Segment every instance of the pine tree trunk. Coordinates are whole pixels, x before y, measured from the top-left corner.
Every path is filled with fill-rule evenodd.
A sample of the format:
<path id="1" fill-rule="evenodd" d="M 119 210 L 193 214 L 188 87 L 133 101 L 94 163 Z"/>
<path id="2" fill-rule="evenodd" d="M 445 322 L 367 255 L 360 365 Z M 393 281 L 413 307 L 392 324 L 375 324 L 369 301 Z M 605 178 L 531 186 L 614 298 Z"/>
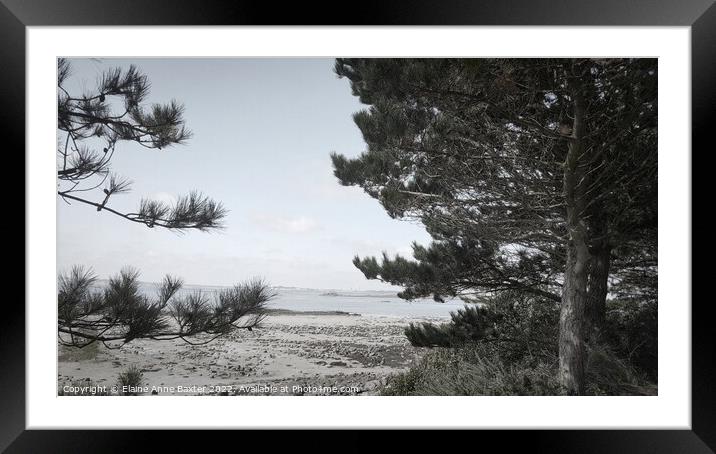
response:
<path id="1" fill-rule="evenodd" d="M 608 291 L 608 281 L 610 266 L 610 259 L 611 251 L 607 246 L 602 245 L 592 253 L 590 264 L 587 290 L 588 300 L 586 319 L 586 333 L 590 341 L 598 341 L 604 328 L 606 312 L 606 299 Z"/>
<path id="2" fill-rule="evenodd" d="M 582 139 L 584 135 L 584 105 L 578 86 L 574 96 L 574 117 L 572 133 L 564 166 L 563 189 L 567 214 L 566 221 L 569 237 L 560 315 L 559 336 L 559 367 L 560 381 L 568 395 L 582 395 L 585 390 L 585 319 L 588 300 L 587 290 L 589 265 L 591 258 L 588 245 L 588 229 L 584 218 L 585 212 L 584 189 L 586 185 L 584 171 L 580 165 L 580 159 L 586 159 L 583 155 Z"/>
<path id="3" fill-rule="evenodd" d="M 584 368 L 586 358 L 584 325 L 585 311 L 588 299 L 586 291 L 588 275 L 589 254 L 585 243 L 575 245 L 573 240 L 569 247 L 565 273 L 560 316 L 559 345 L 560 380 L 569 395 L 579 395 L 584 394 L 585 387 Z"/>

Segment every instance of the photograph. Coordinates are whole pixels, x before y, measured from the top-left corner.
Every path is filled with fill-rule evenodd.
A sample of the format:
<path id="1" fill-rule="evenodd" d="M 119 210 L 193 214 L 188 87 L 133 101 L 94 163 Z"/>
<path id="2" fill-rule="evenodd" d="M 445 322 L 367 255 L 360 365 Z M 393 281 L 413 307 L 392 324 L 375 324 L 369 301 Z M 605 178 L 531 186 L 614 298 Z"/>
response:
<path id="1" fill-rule="evenodd" d="M 716 449 L 716 350 L 708 300 L 693 292 L 708 267 L 696 266 L 694 217 L 709 180 L 695 150 L 712 148 L 716 35 L 715 0 L 595 2 L 456 1 L 365 4 L 346 9 L 246 1 L 152 2 L 0 0 L 3 114 L 8 158 L 24 155 L 25 197 L 6 196 L 6 215 L 24 212 L 25 265 L 8 269 L 24 275 L 24 304 L 7 303 L 0 324 L 1 377 L 0 452 L 137 452 L 155 444 L 178 451 L 239 443 L 248 436 L 270 435 L 268 444 L 352 452 L 375 448 L 375 430 L 389 437 L 382 445 L 409 450 L 461 436 L 529 452 L 710 453 Z"/>
<path id="2" fill-rule="evenodd" d="M 56 396 L 316 396 L 566 396 L 659 396 L 658 305 L 658 157 L 659 59 L 654 57 L 261 57 L 93 56 L 56 58 L 56 279 L 57 313 Z"/>

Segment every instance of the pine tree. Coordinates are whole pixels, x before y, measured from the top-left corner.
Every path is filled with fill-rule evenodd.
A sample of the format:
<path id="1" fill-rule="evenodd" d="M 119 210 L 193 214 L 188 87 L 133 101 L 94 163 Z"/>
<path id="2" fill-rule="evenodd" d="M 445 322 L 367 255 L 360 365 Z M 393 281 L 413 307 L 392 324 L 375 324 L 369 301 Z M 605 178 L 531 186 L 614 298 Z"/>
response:
<path id="1" fill-rule="evenodd" d="M 111 278 L 105 287 L 99 288 L 96 277 L 91 270 L 76 265 L 69 273 L 61 274 L 58 280 L 58 334 L 60 344 L 81 348 L 99 341 L 109 348 L 118 348 L 136 339 L 168 340 L 179 339 L 193 345 L 208 343 L 220 336 L 237 329 L 253 330 L 266 317 L 266 304 L 274 295 L 267 284 L 257 279 L 222 290 L 211 297 L 199 291 L 179 296 L 182 280 L 169 276 L 165 277 L 154 298 L 147 296 L 140 288 L 139 271 L 127 267 Z"/>
<path id="2" fill-rule="evenodd" d="M 420 220 L 435 240 L 428 248 L 414 245 L 414 261 L 384 256 L 382 260 L 356 257 L 354 263 L 369 279 L 380 279 L 405 287 L 402 297 L 411 298 L 433 293 L 436 299 L 478 291 L 521 291 L 560 301 L 560 378 L 568 393 L 581 394 L 584 390 L 585 342 L 600 330 L 610 278 L 629 287 L 629 276 L 636 268 L 649 277 L 656 274 L 656 59 L 336 59 L 335 73 L 350 80 L 353 94 L 370 107 L 353 115 L 368 149 L 354 160 L 332 153 L 335 174 L 343 185 L 359 185 L 395 218 Z M 651 286 L 652 280 L 643 278 L 631 283 L 631 289 Z"/>
<path id="3" fill-rule="evenodd" d="M 137 212 L 123 213 L 108 207 L 111 197 L 130 191 L 131 181 L 111 172 L 111 161 L 118 146 L 125 142 L 135 143 L 150 149 L 164 149 L 174 145 L 184 143 L 192 136 L 183 119 L 183 106 L 174 101 L 167 104 L 145 105 L 144 101 L 149 93 L 150 84 L 146 76 L 133 65 L 126 70 L 115 68 L 102 73 L 94 90 L 80 96 L 70 94 L 64 86 L 71 71 L 71 64 L 61 57 L 58 61 L 58 195 L 67 203 L 77 202 L 95 207 L 97 211 L 106 211 L 130 221 L 144 224 L 151 228 L 157 226 L 179 231 L 194 229 L 205 231 L 220 228 L 227 211 L 221 204 L 196 191 L 180 197 L 173 206 L 153 199 L 141 199 Z M 99 197 L 93 200 L 89 196 L 96 192 Z"/>

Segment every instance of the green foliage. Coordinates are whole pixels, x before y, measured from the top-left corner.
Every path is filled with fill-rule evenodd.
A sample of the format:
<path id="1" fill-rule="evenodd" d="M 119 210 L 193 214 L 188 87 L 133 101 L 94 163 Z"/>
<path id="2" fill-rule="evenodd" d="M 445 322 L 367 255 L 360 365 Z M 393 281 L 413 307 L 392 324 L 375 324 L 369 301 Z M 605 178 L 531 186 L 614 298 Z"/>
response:
<path id="1" fill-rule="evenodd" d="M 516 292 L 503 292 L 491 298 L 486 298 L 478 305 L 469 306 L 452 313 L 450 322 L 437 325 L 426 323 L 418 325 L 411 323 L 404 332 L 412 345 L 420 347 L 458 347 L 464 344 L 475 342 L 490 342 L 498 345 L 505 355 L 511 358 L 521 357 L 525 354 L 546 351 L 556 354 L 557 344 L 557 330 L 559 314 L 559 306 L 550 300 L 538 298 Z"/>
<path id="2" fill-rule="evenodd" d="M 428 350 L 416 364 L 404 372 L 392 375 L 381 390 L 381 395 L 396 396 L 436 395 L 443 396 L 478 395 L 563 395 L 564 391 L 558 379 L 558 361 L 556 355 L 545 353 L 538 355 L 527 354 L 516 360 L 503 357 L 501 349 L 490 343 L 476 342 L 457 348 L 437 348 Z M 600 347 L 589 349 L 587 364 L 587 395 L 656 395 L 656 386 L 631 366 L 608 349 Z"/>
<path id="3" fill-rule="evenodd" d="M 142 386 L 144 378 L 143 371 L 134 365 L 131 365 L 119 374 L 117 384 L 121 395 L 139 395 L 140 393 L 133 390 L 129 387 L 136 388 Z"/>
<path id="4" fill-rule="evenodd" d="M 374 257 L 354 257 L 353 264 L 369 279 L 376 279 L 406 288 L 397 295 L 408 300 L 431 296 L 437 301 L 443 301 L 444 297 L 453 297 L 477 288 L 484 290 L 501 290 L 512 289 L 557 301 L 560 299 L 557 288 L 546 283 L 545 277 L 553 273 L 552 268 L 557 265 L 544 254 L 521 252 L 509 258 L 494 242 L 465 238 L 457 239 L 444 239 L 434 242 L 428 248 L 413 242 L 413 261 L 397 255 L 393 259 L 384 253 L 380 262 Z M 438 234 L 432 231 L 433 236 Z"/>
<path id="5" fill-rule="evenodd" d="M 420 325 L 411 324 L 405 332 L 412 345 L 430 348 L 416 364 L 405 372 L 391 376 L 382 392 L 385 395 L 559 395 L 563 393 L 558 382 L 557 347 L 559 308 L 555 303 L 515 292 L 505 292 L 484 300 L 479 306 L 468 306 L 451 314 L 451 321 L 438 325 L 424 323 Z M 652 395 L 656 393 L 656 363 L 648 363 L 653 369 L 643 366 L 640 357 L 656 359 L 656 308 L 622 301 L 610 303 L 607 326 L 601 344 L 588 345 L 586 368 L 587 395 Z M 638 346 L 629 355 L 628 346 Z"/>
<path id="6" fill-rule="evenodd" d="M 121 346 L 135 339 L 143 338 L 157 340 L 181 339 L 188 343 L 206 343 L 235 329 L 251 329 L 259 325 L 266 315 L 266 303 L 275 296 L 266 282 L 259 279 L 254 279 L 219 292 L 211 299 L 199 292 L 183 295 L 177 295 L 182 285 L 182 280 L 169 276 L 165 277 L 154 298 L 147 295 L 140 289 L 139 272 L 131 268 L 125 268 L 117 275 L 111 277 L 105 288 L 97 289 L 96 275 L 80 266 L 74 266 L 70 272 L 61 274 L 58 279 L 58 322 L 59 340 L 61 345 L 84 348 L 95 342 L 102 342 L 121 341 Z M 202 334 L 212 336 L 196 341 L 187 339 Z"/>
<path id="7" fill-rule="evenodd" d="M 631 300 L 614 300 L 608 302 L 603 340 L 620 356 L 627 359 L 631 364 L 650 379 L 656 382 L 658 375 L 658 327 L 657 306 L 656 302 L 642 302 Z"/>
<path id="8" fill-rule="evenodd" d="M 623 359 L 607 345 L 588 346 L 588 354 L 586 366 L 586 383 L 587 393 L 591 395 L 657 395 L 657 385 L 653 380 L 635 367 L 630 361 Z"/>
<path id="9" fill-rule="evenodd" d="M 488 309 L 477 306 L 466 306 L 451 314 L 451 322 L 438 325 L 425 322 L 418 324 L 411 323 L 405 330 L 405 334 L 412 346 L 425 347 L 444 347 L 457 346 L 472 341 L 487 340 L 496 336 L 495 328 L 496 320 L 496 314 Z"/>
<path id="10" fill-rule="evenodd" d="M 503 360 L 494 346 L 482 343 L 466 344 L 460 348 L 441 348 L 428 351 L 418 363 L 406 372 L 392 376 L 381 392 L 382 395 L 439 395 L 444 396 L 477 395 L 561 395 L 561 388 L 557 378 L 557 362 L 556 357 L 542 359 L 533 357 L 510 363 Z"/>
<path id="11" fill-rule="evenodd" d="M 188 195 L 180 196 L 173 207 L 160 201 L 142 198 L 136 219 L 141 219 L 149 228 L 157 225 L 178 230 L 189 228 L 204 231 L 212 229 L 222 229 L 223 225 L 219 222 L 224 218 L 227 212 L 221 204 L 196 191 L 191 191 Z"/>

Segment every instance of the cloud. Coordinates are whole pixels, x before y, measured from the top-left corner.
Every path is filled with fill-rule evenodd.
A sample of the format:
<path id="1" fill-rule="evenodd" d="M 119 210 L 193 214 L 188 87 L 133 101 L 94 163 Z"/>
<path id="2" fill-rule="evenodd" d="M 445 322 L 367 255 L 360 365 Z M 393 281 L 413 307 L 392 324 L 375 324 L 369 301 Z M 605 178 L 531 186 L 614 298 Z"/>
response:
<path id="1" fill-rule="evenodd" d="M 319 224 L 313 219 L 305 216 L 293 217 L 286 217 L 261 213 L 252 215 L 252 221 L 258 225 L 266 229 L 278 232 L 289 233 L 305 233 L 315 231 L 319 229 Z"/>

